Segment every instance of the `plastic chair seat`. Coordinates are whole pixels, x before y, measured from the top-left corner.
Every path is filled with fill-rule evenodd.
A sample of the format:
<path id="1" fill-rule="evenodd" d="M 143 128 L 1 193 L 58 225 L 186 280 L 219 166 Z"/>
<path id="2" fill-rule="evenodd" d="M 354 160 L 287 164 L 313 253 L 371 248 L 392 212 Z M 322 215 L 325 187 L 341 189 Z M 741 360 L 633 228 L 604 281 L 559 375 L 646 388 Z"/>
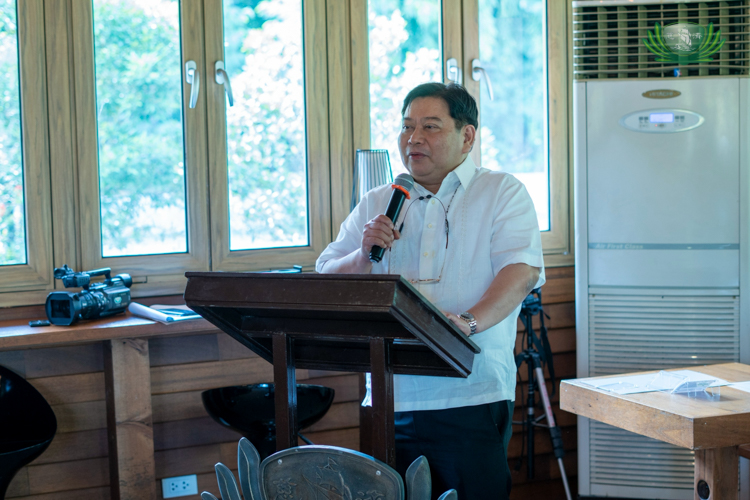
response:
<path id="1" fill-rule="evenodd" d="M 207 390 L 202 393 L 202 398 L 205 409 L 213 419 L 222 425 L 239 433 L 251 441 L 263 458 L 276 452 L 275 402 L 274 384 L 265 383 L 242 386 L 232 386 Z M 312 425 L 322 418 L 331 406 L 335 393 L 333 389 L 319 385 L 297 384 L 297 432 Z"/>
<path id="2" fill-rule="evenodd" d="M 39 445 L 38 441 L 34 440 L 9 440 L 0 442 L 0 455 L 15 452 L 19 452 L 24 449 L 33 447 Z"/>
<path id="3" fill-rule="evenodd" d="M 9 484 L 19 469 L 31 462 L 45 451 L 53 439 L 57 429 L 57 422 L 51 407 L 39 392 L 22 377 L 0 365 L 0 429 L 4 429 L 0 436 L 0 499 L 4 498 Z"/>

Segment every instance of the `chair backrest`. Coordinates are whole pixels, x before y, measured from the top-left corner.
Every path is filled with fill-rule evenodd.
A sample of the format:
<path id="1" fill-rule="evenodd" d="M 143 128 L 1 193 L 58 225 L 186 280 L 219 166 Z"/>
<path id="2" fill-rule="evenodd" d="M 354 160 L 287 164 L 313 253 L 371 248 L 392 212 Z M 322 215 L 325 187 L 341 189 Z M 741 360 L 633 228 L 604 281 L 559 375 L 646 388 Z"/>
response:
<path id="1" fill-rule="evenodd" d="M 367 455 L 355 451 L 337 447 L 313 445 L 287 449 L 270 456 L 261 463 L 259 472 L 261 489 L 266 498 L 316 498 L 337 499 L 404 500 L 404 484 L 399 474 L 386 464 Z"/>
<path id="2" fill-rule="evenodd" d="M 7 368 L 0 366 L 0 428 L 8 431 L 0 434 L 0 454 L 14 451 L 46 442 L 52 439 L 56 433 L 57 423 L 53 410 L 41 394 L 28 382 L 22 377 Z"/>
<path id="3" fill-rule="evenodd" d="M 338 447 L 317 445 L 292 448 L 275 453 L 261 462 L 258 452 L 246 438 L 241 438 L 238 449 L 238 469 L 241 487 L 245 500 L 321 499 L 336 500 L 404 500 L 404 483 L 399 474 L 385 463 L 359 452 Z M 422 500 L 431 498 L 431 486 L 429 466 L 426 457 L 419 457 L 409 468 L 406 475 L 409 492 L 409 500 Z M 223 464 L 217 463 L 215 467 L 221 498 L 229 500 L 240 500 L 240 489 L 231 471 Z M 455 489 L 440 495 L 439 500 L 457 500 Z M 216 496 L 208 492 L 202 492 L 202 500 L 218 500 Z"/>

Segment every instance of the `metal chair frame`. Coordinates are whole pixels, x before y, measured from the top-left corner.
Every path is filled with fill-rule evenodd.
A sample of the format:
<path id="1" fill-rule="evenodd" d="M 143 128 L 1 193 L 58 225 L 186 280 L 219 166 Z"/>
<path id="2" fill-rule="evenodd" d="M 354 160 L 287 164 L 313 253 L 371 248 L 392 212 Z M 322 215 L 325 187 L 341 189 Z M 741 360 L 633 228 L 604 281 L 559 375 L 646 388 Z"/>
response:
<path id="1" fill-rule="evenodd" d="M 405 500 L 404 482 L 398 473 L 386 464 L 372 457 L 359 452 L 338 447 L 318 445 L 296 447 L 280 451 L 261 461 L 258 452 L 246 437 L 239 441 L 238 452 L 239 488 L 231 470 L 220 462 L 215 465 L 219 489 L 222 500 L 241 500 L 240 486 L 245 500 L 264 500 L 293 498 L 302 500 L 324 498 L 334 500 Z M 423 455 L 412 463 L 406 473 L 406 490 L 409 500 L 431 500 L 431 478 L 428 461 Z M 457 500 L 456 490 L 450 490 L 440 495 L 439 500 Z M 203 500 L 219 500 L 214 495 L 204 491 L 201 495 Z"/>

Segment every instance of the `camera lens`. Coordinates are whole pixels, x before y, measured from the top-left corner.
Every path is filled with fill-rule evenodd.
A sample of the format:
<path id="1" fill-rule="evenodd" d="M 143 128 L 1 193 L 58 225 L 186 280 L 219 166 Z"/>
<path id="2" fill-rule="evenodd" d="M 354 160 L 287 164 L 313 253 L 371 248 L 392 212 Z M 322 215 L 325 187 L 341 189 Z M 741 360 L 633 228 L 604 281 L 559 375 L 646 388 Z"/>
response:
<path id="1" fill-rule="evenodd" d="M 70 318 L 71 314 L 70 301 L 69 299 L 65 300 L 50 300 L 50 316 L 55 319 L 62 318 Z"/>
<path id="2" fill-rule="evenodd" d="M 71 325 L 77 322 L 79 318 L 80 308 L 80 302 L 76 294 L 60 291 L 49 293 L 45 306 L 45 311 L 50 322 L 55 325 Z"/>

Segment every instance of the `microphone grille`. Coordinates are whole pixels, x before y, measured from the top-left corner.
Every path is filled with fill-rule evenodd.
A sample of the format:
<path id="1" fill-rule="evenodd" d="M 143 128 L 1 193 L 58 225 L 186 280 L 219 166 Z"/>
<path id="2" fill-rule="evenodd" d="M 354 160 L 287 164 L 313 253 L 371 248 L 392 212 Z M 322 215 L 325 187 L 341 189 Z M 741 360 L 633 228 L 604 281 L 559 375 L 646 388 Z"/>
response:
<path id="1" fill-rule="evenodd" d="M 404 173 L 397 175 L 394 181 L 394 184 L 404 187 L 407 191 L 411 191 L 413 189 L 414 181 L 413 177 L 411 175 Z"/>

